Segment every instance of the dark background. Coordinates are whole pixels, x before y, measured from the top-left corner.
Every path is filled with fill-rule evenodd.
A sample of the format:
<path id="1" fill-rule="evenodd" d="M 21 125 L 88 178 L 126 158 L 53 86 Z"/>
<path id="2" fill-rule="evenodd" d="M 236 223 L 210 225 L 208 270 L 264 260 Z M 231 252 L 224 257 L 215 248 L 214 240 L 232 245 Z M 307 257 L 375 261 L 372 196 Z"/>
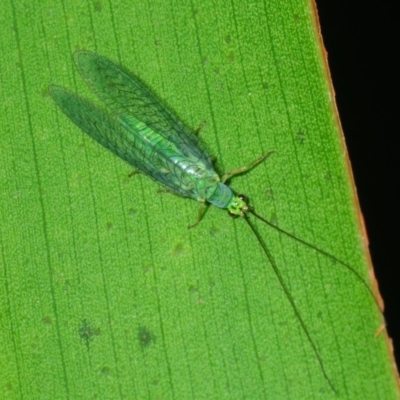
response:
<path id="1" fill-rule="evenodd" d="M 396 140 L 399 135 L 400 122 L 398 77 L 399 71 L 399 39 L 394 29 L 399 23 L 395 18 L 397 4 L 385 1 L 372 3 L 343 0 L 316 0 L 324 43 L 327 51 L 331 75 L 336 94 L 336 100 L 349 153 L 362 210 L 365 220 L 370 243 L 370 249 L 377 279 L 385 305 L 385 316 L 389 336 L 393 339 L 397 363 L 400 364 L 400 322 L 399 307 L 400 303 L 399 266 L 400 243 L 395 232 L 398 227 L 398 212 L 399 204 L 397 191 L 400 190 L 398 179 L 398 154 L 400 149 Z"/>

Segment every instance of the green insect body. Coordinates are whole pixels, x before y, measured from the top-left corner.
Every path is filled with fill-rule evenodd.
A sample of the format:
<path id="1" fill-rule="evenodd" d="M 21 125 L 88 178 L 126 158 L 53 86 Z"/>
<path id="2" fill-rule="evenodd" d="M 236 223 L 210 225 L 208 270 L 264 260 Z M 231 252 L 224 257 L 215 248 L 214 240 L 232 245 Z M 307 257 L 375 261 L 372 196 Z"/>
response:
<path id="1" fill-rule="evenodd" d="M 162 185 L 169 191 L 180 196 L 192 198 L 204 204 L 209 203 L 219 208 L 227 209 L 232 216 L 242 216 L 247 212 L 248 206 L 244 196 L 236 196 L 224 182 L 232 175 L 243 172 L 266 158 L 269 153 L 247 166 L 231 172 L 220 178 L 214 169 L 210 157 L 195 135 L 176 119 L 174 115 L 134 76 L 109 60 L 94 53 L 83 51 L 74 54 L 76 64 L 82 76 L 91 88 L 105 104 L 111 112 L 112 116 L 93 104 L 71 92 L 56 86 L 50 86 L 50 93 L 53 99 L 65 114 L 85 132 L 98 142 L 136 168 Z M 200 210 L 195 226 L 200 220 L 204 210 L 204 205 Z"/>
<path id="2" fill-rule="evenodd" d="M 51 97 L 60 108 L 74 123 L 95 140 L 138 170 L 152 178 L 171 192 L 177 195 L 194 199 L 201 203 L 197 220 L 191 227 L 197 225 L 201 219 L 207 203 L 229 211 L 230 216 L 242 216 L 252 231 L 266 256 L 315 354 L 325 378 L 334 392 L 336 390 L 327 373 L 318 350 L 276 264 L 272 255 L 261 236 L 249 218 L 248 213 L 283 234 L 324 255 L 348 270 L 362 283 L 378 305 L 371 290 L 360 275 L 350 265 L 321 249 L 272 224 L 253 210 L 245 196 L 236 194 L 224 183 L 231 177 L 249 170 L 266 159 L 272 152 L 267 153 L 247 165 L 229 172 L 220 177 L 214 169 L 209 155 L 198 139 L 197 135 L 186 127 L 143 85 L 139 79 L 107 59 L 94 53 L 83 51 L 74 54 L 74 58 L 79 71 L 86 82 L 111 112 L 111 115 L 79 96 L 63 88 L 52 85 L 49 89 Z"/>

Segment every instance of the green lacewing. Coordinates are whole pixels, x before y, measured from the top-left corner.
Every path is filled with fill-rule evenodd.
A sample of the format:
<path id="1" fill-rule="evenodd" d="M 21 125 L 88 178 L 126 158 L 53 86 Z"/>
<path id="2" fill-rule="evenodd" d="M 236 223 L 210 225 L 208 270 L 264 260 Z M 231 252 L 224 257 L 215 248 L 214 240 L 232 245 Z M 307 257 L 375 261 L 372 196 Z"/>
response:
<path id="1" fill-rule="evenodd" d="M 216 173 L 209 155 L 196 134 L 179 121 L 171 111 L 135 76 L 106 58 L 87 51 L 78 51 L 74 55 L 76 65 L 80 73 L 88 85 L 106 106 L 110 114 L 79 96 L 59 86 L 50 86 L 49 91 L 52 98 L 62 111 L 67 116 L 82 130 L 103 146 L 127 162 L 139 171 L 152 178 L 167 190 L 179 196 L 191 198 L 200 202 L 198 218 L 191 228 L 199 223 L 207 206 L 211 204 L 219 208 L 226 209 L 231 217 L 242 217 L 251 229 L 268 259 L 293 310 L 314 352 L 326 380 L 334 392 L 337 392 L 324 367 L 323 361 L 304 321 L 285 283 L 269 249 L 249 217 L 251 215 L 285 235 L 322 254 L 351 271 L 375 299 L 371 290 L 360 275 L 349 265 L 323 250 L 274 225 L 258 214 L 249 203 L 247 197 L 241 194 L 235 194 L 225 182 L 233 176 L 248 171 L 265 160 L 273 152 L 268 152 L 249 164 L 226 173 L 221 177 Z"/>

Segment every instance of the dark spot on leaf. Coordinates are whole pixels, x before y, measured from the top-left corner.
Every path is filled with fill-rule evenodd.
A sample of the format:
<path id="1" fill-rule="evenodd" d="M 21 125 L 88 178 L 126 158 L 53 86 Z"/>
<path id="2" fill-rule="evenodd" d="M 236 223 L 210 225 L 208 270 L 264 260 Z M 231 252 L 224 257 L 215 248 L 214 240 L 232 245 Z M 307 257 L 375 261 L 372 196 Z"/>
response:
<path id="1" fill-rule="evenodd" d="M 81 326 L 79 329 L 79 335 L 80 337 L 84 342 L 88 349 L 91 341 L 92 342 L 93 341 L 95 337 L 100 335 L 100 329 L 94 327 L 90 324 L 88 322 L 85 318 L 82 322 Z"/>
<path id="2" fill-rule="evenodd" d="M 153 333 L 148 329 L 145 327 L 139 327 L 138 336 L 139 341 L 142 348 L 144 348 L 148 347 L 155 342 L 155 337 Z"/>

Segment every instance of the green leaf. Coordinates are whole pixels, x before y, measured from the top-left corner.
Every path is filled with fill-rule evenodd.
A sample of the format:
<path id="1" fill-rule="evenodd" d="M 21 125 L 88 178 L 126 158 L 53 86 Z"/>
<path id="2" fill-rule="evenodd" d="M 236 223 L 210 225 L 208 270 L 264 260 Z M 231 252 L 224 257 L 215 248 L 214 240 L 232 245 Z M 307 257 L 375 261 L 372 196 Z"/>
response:
<path id="1" fill-rule="evenodd" d="M 313 4 L 306 1 L 231 2 L 187 1 L 40 2 L 27 0 L 4 3 L 0 17 L 2 32 L 0 169 L 1 309 L 0 399 L 171 399 L 318 399 L 397 399 L 399 394 L 386 335 L 374 336 L 384 322 L 372 298 L 357 278 L 338 264 L 257 222 L 257 228 L 268 246 L 317 347 L 327 373 L 338 395 L 331 390 L 313 351 L 261 248 L 243 220 L 229 219 L 223 211 L 211 207 L 200 225 L 189 232 L 186 227 L 196 219 L 197 203 L 157 192 L 158 186 L 144 175 L 129 177 L 130 167 L 95 143 L 61 114 L 48 95 L 48 84 L 59 84 L 96 101 L 72 63 L 72 53 L 79 48 L 95 51 L 134 71 L 193 130 L 204 120 L 208 121 L 200 136 L 211 154 L 217 157 L 216 167 L 220 173 L 248 163 L 270 149 L 276 153 L 252 172 L 232 180 L 232 189 L 249 196 L 257 212 L 281 227 L 348 262 L 370 284 L 369 255 L 326 62 Z"/>

